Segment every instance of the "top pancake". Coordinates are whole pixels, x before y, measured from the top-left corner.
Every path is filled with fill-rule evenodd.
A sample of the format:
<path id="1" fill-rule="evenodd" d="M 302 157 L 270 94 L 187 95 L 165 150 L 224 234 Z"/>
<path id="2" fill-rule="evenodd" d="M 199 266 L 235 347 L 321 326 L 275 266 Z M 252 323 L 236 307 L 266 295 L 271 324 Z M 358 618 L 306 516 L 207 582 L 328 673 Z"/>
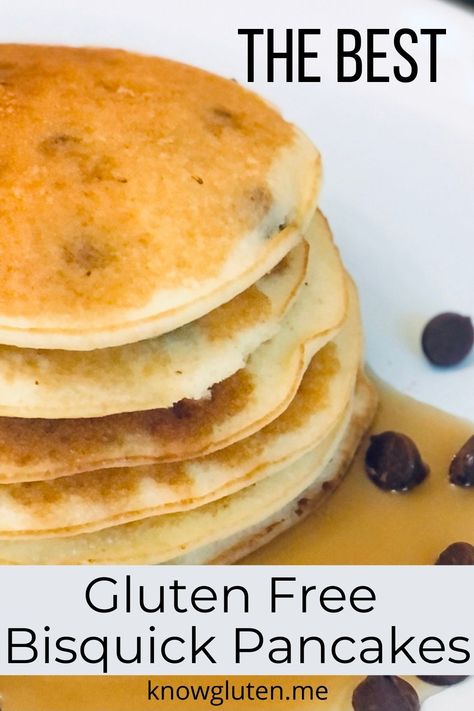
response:
<path id="1" fill-rule="evenodd" d="M 167 332 L 197 318 L 241 292 L 267 272 L 298 242 L 313 213 L 320 177 L 319 155 L 309 141 L 264 101 L 233 82 L 176 62 L 113 50 L 14 45 L 0 45 L 0 227 L 2 259 L 0 263 L 0 343 L 25 347 L 86 350 L 130 343 Z"/>

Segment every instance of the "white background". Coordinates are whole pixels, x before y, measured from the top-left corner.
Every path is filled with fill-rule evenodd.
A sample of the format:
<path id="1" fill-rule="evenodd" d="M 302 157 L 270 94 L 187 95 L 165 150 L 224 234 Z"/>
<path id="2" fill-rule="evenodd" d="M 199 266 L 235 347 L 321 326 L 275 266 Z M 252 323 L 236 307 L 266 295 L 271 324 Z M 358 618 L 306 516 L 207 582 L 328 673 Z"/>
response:
<path id="1" fill-rule="evenodd" d="M 218 0 L 174 0 L 170 2 L 159 0 L 78 0 L 0 0 L 0 40 L 120 46 L 168 56 L 213 70 L 245 83 L 245 40 L 237 35 L 237 27 L 319 27 L 322 36 L 314 41 L 320 54 L 316 64 L 323 81 L 319 84 L 286 84 L 281 73 L 274 84 L 266 83 L 260 58 L 254 88 L 279 105 L 287 117 L 300 125 L 316 142 L 324 157 L 325 181 L 321 203 L 328 216 L 345 259 L 361 290 L 367 342 L 367 359 L 376 372 L 404 392 L 474 420 L 474 356 L 450 372 L 434 370 L 420 355 L 419 333 L 426 320 L 439 311 L 454 310 L 474 315 L 474 201 L 472 120 L 474 104 L 472 43 L 474 16 L 464 8 L 439 0 Z M 335 31 L 336 27 L 447 28 L 447 36 L 439 39 L 439 83 L 427 82 L 427 43 L 419 45 L 415 54 L 420 61 L 420 80 L 410 84 L 335 83 Z M 446 709 L 468 711 L 474 696 L 474 684 L 446 692 L 425 707 L 432 711 Z M 381 60 L 380 69 L 384 72 L 392 65 Z"/>
<path id="2" fill-rule="evenodd" d="M 474 674 L 474 657 L 471 610 L 474 591 L 472 570 L 464 566 L 235 566 L 210 566 L 203 581 L 203 566 L 92 566 L 50 567 L 46 576 L 42 566 L 7 566 L 2 569 L 2 614 L 0 620 L 0 674 L 36 675 L 45 674 L 101 674 L 103 665 L 88 663 L 79 658 L 72 664 L 55 664 L 55 640 L 63 636 L 76 638 L 73 648 L 78 650 L 82 641 L 89 637 L 108 637 L 109 662 L 107 671 L 112 674 L 172 675 L 181 674 L 264 675 L 313 674 L 320 677 L 330 674 L 455 674 Z M 419 659 L 416 650 L 423 639 L 436 636 L 445 642 L 444 661 L 435 666 L 420 659 L 415 668 L 402 653 L 391 663 L 391 626 L 396 626 L 396 648 L 413 636 L 407 650 Z M 356 657 L 351 664 L 339 663 L 330 651 L 333 640 L 348 636 L 360 641 L 367 637 L 379 637 L 383 644 L 383 662 L 377 665 L 360 662 L 358 652 L 374 644 L 340 642 L 336 654 L 343 658 Z M 31 651 L 12 647 L 15 663 L 8 665 L 8 629 L 32 628 L 37 636 L 38 659 L 32 663 L 19 663 L 31 658 Z M 240 663 L 236 664 L 235 629 L 257 628 L 265 638 L 263 646 L 259 652 L 242 654 Z M 268 660 L 268 651 L 283 644 L 268 642 L 274 636 L 288 638 L 292 644 L 291 663 L 276 665 Z M 318 663 L 318 647 L 309 645 L 304 665 L 299 662 L 299 638 L 316 635 L 325 640 L 326 658 L 324 665 Z M 143 636 L 141 666 L 120 664 L 114 657 L 116 635 L 122 638 L 121 650 L 125 657 L 134 657 L 137 635 Z M 217 662 L 215 666 L 201 652 L 193 665 L 191 661 L 190 629 L 195 624 L 200 645 L 214 635 L 208 649 Z M 202 613 L 192 608 L 192 591 L 204 584 L 216 591 L 216 602 L 199 602 L 198 607 L 214 610 Z M 469 643 L 458 641 L 457 645 L 470 651 L 470 661 L 462 665 L 449 662 L 449 656 L 462 660 L 462 655 L 448 650 L 449 639 L 468 636 Z M 223 612 L 223 586 L 243 585 L 248 591 L 248 613 L 239 592 L 229 596 L 229 613 Z M 172 657 L 185 656 L 179 665 L 162 660 L 159 651 L 163 639 L 179 635 L 187 644 L 170 643 L 166 652 Z M 367 590 L 358 592 L 359 607 L 373 610 L 362 614 L 350 606 L 351 591 L 363 585 L 374 592 L 368 598 Z M 154 664 L 146 663 L 151 624 L 155 627 L 156 659 Z M 50 627 L 50 663 L 45 665 L 42 639 L 45 625 Z M 320 592 L 329 587 L 333 589 L 326 593 L 329 608 L 343 607 L 339 612 L 327 612 L 319 603 Z M 86 656 L 100 660 L 100 650 L 94 642 L 86 645 Z M 31 640 L 30 635 L 14 632 L 14 644 L 28 644 Z M 255 646 L 257 641 L 255 634 L 244 634 L 241 647 Z M 176 579 L 181 587 L 176 610 L 171 586 Z M 149 609 L 162 604 L 164 612 L 144 612 L 139 605 L 140 598 Z M 303 586 L 315 588 L 306 597 L 306 612 L 302 611 Z M 274 583 L 278 596 L 272 614 L 272 578 L 281 578 Z M 91 608 L 84 597 L 88 586 L 97 579 L 90 592 Z M 344 591 L 346 600 L 343 604 L 334 585 Z M 29 605 L 30 590 L 35 590 L 35 606 Z M 209 598 L 207 591 L 200 590 L 199 599 Z M 97 612 L 93 607 L 103 609 L 118 608 L 110 612 Z M 60 650 L 59 658 L 69 659 Z"/>

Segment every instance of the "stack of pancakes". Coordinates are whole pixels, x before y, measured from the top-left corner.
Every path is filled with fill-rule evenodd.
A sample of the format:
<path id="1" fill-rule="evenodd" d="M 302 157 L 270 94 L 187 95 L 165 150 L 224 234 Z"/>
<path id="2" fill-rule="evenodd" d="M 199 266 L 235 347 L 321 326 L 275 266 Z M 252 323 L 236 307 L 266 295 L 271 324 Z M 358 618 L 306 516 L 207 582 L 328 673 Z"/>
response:
<path id="1" fill-rule="evenodd" d="M 374 411 L 375 395 L 361 370 L 361 326 L 356 292 L 341 263 L 325 218 L 315 209 L 320 181 L 320 156 L 306 137 L 261 99 L 232 81 L 174 62 L 109 50 L 6 45 L 0 47 L 0 243 L 0 561 L 6 563 L 133 563 L 233 561 L 258 546 L 306 514 L 343 474 Z"/>

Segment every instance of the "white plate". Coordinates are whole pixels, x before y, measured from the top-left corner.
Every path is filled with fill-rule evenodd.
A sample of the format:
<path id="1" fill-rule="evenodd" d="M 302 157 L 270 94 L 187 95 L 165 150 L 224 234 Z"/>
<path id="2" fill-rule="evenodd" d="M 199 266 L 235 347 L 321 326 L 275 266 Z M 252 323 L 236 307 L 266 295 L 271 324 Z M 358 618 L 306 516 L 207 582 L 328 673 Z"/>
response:
<path id="1" fill-rule="evenodd" d="M 320 83 L 285 84 L 282 71 L 273 85 L 265 82 L 263 41 L 256 40 L 256 83 L 252 86 L 282 108 L 286 116 L 303 127 L 323 151 L 325 180 L 322 202 L 343 253 L 361 291 L 367 339 L 367 358 L 375 371 L 402 391 L 455 413 L 474 419 L 474 355 L 458 368 L 441 372 L 430 367 L 419 351 L 420 328 L 432 315 L 448 309 L 474 315 L 474 199 L 472 126 L 474 90 L 468 74 L 472 71 L 471 43 L 474 32 L 474 15 L 464 8 L 438 0 L 268 0 L 206 1 L 109 0 L 71 0 L 20 0 L 2 5 L 0 28 L 0 40 L 118 46 L 168 56 L 213 70 L 246 83 L 246 40 L 237 34 L 237 28 L 274 27 L 278 43 L 282 43 L 284 27 L 321 28 L 321 36 L 310 41 L 320 53 L 314 64 L 322 78 Z M 416 46 L 420 78 L 412 84 L 388 83 L 336 83 L 336 32 L 337 28 L 447 28 L 447 35 L 439 39 L 437 84 L 428 82 L 428 38 Z M 446 691 L 426 705 L 426 711 L 468 711 L 474 699 L 474 681 Z M 390 38 L 382 38 L 376 43 L 390 54 L 375 67 L 382 73 L 401 60 L 390 53 Z"/>

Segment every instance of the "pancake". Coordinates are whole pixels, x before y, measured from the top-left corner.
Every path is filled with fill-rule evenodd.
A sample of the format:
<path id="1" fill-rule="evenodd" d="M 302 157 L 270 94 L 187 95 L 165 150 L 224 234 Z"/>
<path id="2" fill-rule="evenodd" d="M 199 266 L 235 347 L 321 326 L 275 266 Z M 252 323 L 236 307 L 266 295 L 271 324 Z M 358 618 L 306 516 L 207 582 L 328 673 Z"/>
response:
<path id="1" fill-rule="evenodd" d="M 0 209 L 2 256 L 0 263 L 0 344 L 32 348 L 85 350 L 121 345 L 158 336 L 202 316 L 246 289 L 276 265 L 301 238 L 314 211 L 320 180 L 320 156 L 308 139 L 262 99 L 232 81 L 177 62 L 115 50 L 17 45 L 0 45 L 0 102 L 2 107 Z"/>
<path id="2" fill-rule="evenodd" d="M 372 388 L 364 381 L 357 392 L 350 422 L 337 425 L 316 448 L 277 473 L 230 496 L 189 511 L 153 517 L 96 532 L 61 538 L 51 538 L 36 540 L 0 540 L 0 564 L 150 564 L 164 562 L 190 563 L 189 553 L 208 547 L 198 562 L 207 562 L 222 554 L 220 547 L 213 544 L 223 540 L 233 548 L 236 544 L 235 536 L 239 535 L 238 544 L 250 536 L 256 547 L 259 543 L 254 526 L 266 531 L 266 536 L 271 535 L 268 529 L 275 516 L 282 528 L 284 519 L 288 514 L 293 523 L 293 512 L 299 498 L 308 498 L 312 501 L 328 489 L 328 482 L 336 482 L 342 477 L 374 412 L 376 398 Z M 245 552 L 250 552 L 250 545 L 245 545 Z"/>
<path id="3" fill-rule="evenodd" d="M 286 409 L 295 395 L 311 357 L 338 334 L 346 311 L 345 275 L 327 223 L 319 213 L 314 219 L 314 229 L 318 235 L 318 244 L 328 244 L 327 257 L 320 259 L 317 251 L 310 246 L 307 278 L 298 298 L 284 319 L 276 336 L 261 346 L 251 355 L 245 368 L 213 387 L 208 399 L 179 401 L 173 408 L 129 413 L 98 418 L 44 420 L 0 417 L 0 481 L 4 483 L 50 479 L 91 470 L 183 460 L 211 453 L 253 434 L 273 420 Z"/>
<path id="4" fill-rule="evenodd" d="M 176 564 L 228 564 L 233 563 L 261 547 L 303 519 L 322 504 L 341 482 L 354 456 L 358 446 L 365 432 L 369 427 L 375 413 L 378 399 L 376 389 L 364 374 L 361 374 L 358 381 L 352 417 L 332 457 L 328 460 L 322 473 L 317 473 L 307 485 L 282 507 L 275 510 L 266 518 L 252 525 L 240 529 L 223 539 L 216 538 L 213 542 L 166 562 Z M 316 452 L 312 451 L 298 463 L 309 465 Z"/>
<path id="5" fill-rule="evenodd" d="M 104 528 L 151 516 L 191 509 L 229 495 L 274 473 L 318 445 L 337 423 L 347 420 L 361 357 L 361 337 L 360 320 L 354 291 L 348 317 L 339 335 L 314 356 L 297 392 L 289 407 L 269 425 L 249 437 L 206 457 L 176 463 L 87 472 L 44 482 L 0 485 L 0 537 L 18 537 L 65 536 Z"/>
<path id="6" fill-rule="evenodd" d="M 32 349 L 0 346 L 0 415 L 16 417 L 64 418 L 99 417 L 116 413 L 168 407 L 185 398 L 198 399 L 205 397 L 212 385 L 225 379 L 243 367 L 249 354 L 277 333 L 282 318 L 294 301 L 306 274 L 308 244 L 303 240 L 271 272 L 233 299 L 197 320 L 163 336 L 128 345 L 83 352 Z M 324 260 L 324 243 L 319 257 Z"/>

